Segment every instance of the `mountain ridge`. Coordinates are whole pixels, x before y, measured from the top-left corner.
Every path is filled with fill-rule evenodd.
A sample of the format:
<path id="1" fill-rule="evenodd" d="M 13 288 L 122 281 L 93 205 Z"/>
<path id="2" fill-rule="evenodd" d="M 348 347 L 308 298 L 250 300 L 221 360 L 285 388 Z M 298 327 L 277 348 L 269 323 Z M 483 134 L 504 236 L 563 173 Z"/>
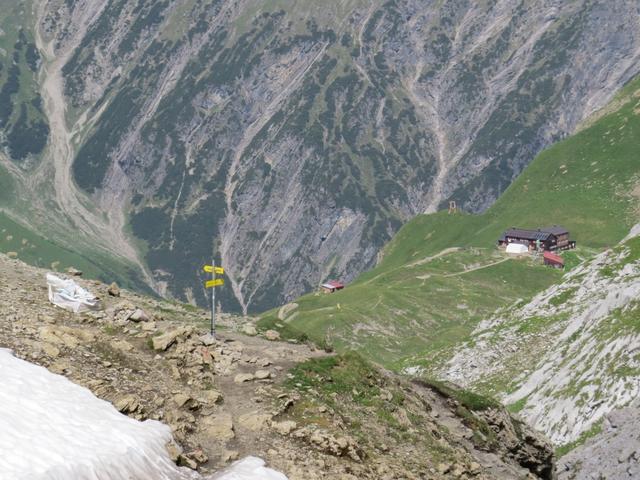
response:
<path id="1" fill-rule="evenodd" d="M 23 19 L 28 40 L 33 28 L 41 32 L 41 50 L 48 43 L 60 60 L 64 104 L 47 115 L 67 124 L 68 145 L 58 126 L 52 130 L 49 150 L 31 158 L 39 170 L 62 181 L 54 191 L 16 177 L 21 195 L 35 189 L 48 200 L 32 199 L 24 205 L 4 206 L 17 217 L 26 205 L 34 228 L 47 230 L 47 238 L 78 243 L 78 249 L 91 253 L 90 241 L 101 244 L 126 263 L 133 263 L 159 292 L 202 304 L 206 292 L 195 286 L 199 265 L 210 257 L 212 248 L 226 265 L 232 289 L 221 295 L 224 309 L 256 312 L 300 295 L 330 275 L 350 280 L 374 263 L 379 249 L 407 220 L 420 213 L 438 209 L 449 197 L 471 212 L 485 209 L 541 148 L 566 135 L 638 70 L 640 34 L 630 22 L 638 8 L 631 1 L 606 7 L 588 2 L 561 4 L 540 0 L 534 5 L 509 2 L 430 4 L 416 0 L 379 2 L 345 1 L 308 11 L 306 2 L 276 1 L 258 7 L 244 0 L 205 3 L 182 0 L 141 3 L 135 11 L 129 3 L 85 0 L 29 4 L 40 17 Z M 47 226 L 42 212 L 51 202 L 60 219 L 58 227 Z M 69 219 L 78 213 L 88 220 L 74 219 L 77 240 L 69 235 Z"/>

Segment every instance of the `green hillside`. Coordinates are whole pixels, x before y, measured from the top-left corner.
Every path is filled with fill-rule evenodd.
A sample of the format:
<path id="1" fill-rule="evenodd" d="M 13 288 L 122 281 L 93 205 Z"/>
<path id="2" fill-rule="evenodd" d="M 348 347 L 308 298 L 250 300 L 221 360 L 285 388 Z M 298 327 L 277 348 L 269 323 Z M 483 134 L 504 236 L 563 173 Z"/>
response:
<path id="1" fill-rule="evenodd" d="M 268 312 L 259 320 L 262 328 L 277 328 L 290 336 L 307 336 L 316 342 L 329 344 L 339 350 L 352 348 L 395 369 L 417 364 L 428 366 L 447 354 L 451 346 L 465 338 L 479 321 L 497 309 L 528 298 L 561 278 L 560 272 L 542 266 L 540 259 L 511 259 L 495 248 L 495 242 L 503 230 L 512 226 L 535 228 L 558 224 L 568 227 L 579 248 L 565 254 L 569 266 L 622 239 L 639 217 L 640 173 L 640 79 L 636 79 L 624 88 L 613 102 L 614 107 L 584 130 L 541 153 L 495 204 L 484 215 L 448 214 L 444 212 L 418 217 L 404 226 L 384 250 L 383 258 L 377 267 L 361 276 L 344 290 L 331 295 L 309 294 L 296 301 L 297 306 Z"/>
<path id="2" fill-rule="evenodd" d="M 33 9 L 30 1 L 18 2 L 7 0 L 0 0 L 0 62 L 0 147 L 18 164 L 24 164 L 30 157 L 39 155 L 46 145 L 49 133 L 49 128 L 43 109 L 42 100 L 38 87 L 38 71 L 41 59 L 30 30 L 21 26 L 33 23 Z"/>
<path id="3" fill-rule="evenodd" d="M 0 252 L 4 253 L 36 266 L 62 272 L 70 267 L 74 267 L 82 271 L 86 277 L 100 280 L 107 283 L 116 281 L 122 286 L 138 290 L 150 294 L 154 293 L 143 281 L 137 267 L 103 252 L 94 252 L 80 251 L 72 246 L 65 246 L 52 242 L 30 229 L 24 227 L 0 211 Z M 3 179 L 0 175 L 0 186 Z"/>

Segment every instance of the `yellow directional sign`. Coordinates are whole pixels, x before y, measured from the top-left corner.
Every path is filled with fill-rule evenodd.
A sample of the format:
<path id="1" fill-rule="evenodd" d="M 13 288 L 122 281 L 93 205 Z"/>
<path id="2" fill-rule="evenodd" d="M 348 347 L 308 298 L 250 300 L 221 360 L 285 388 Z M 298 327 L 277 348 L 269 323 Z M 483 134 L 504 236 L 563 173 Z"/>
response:
<path id="1" fill-rule="evenodd" d="M 216 279 L 214 280 L 210 280 L 205 282 L 205 288 L 212 288 L 218 286 L 220 286 L 224 284 L 224 279 Z"/>
<path id="2" fill-rule="evenodd" d="M 224 268 L 222 267 L 214 267 L 210 265 L 205 265 L 204 267 L 203 265 L 203 270 L 208 273 L 224 274 Z"/>

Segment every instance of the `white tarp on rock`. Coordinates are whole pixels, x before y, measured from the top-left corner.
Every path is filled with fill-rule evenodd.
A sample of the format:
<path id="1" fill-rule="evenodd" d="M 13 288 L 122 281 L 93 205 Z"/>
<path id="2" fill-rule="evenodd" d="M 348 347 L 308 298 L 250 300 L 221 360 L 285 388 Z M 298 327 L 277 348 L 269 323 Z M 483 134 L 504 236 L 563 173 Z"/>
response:
<path id="1" fill-rule="evenodd" d="M 150 420 L 139 422 L 120 413 L 108 402 L 98 399 L 88 390 L 73 383 L 64 377 L 50 372 L 44 368 L 16 358 L 7 350 L 0 348 L 0 480 L 196 480 L 204 478 L 189 469 L 177 467 L 170 459 L 165 446 L 172 438 L 170 428 L 160 422 Z M 263 461 L 254 457 L 247 457 L 233 465 L 227 470 L 212 477 L 217 480 L 287 480 L 285 476 L 265 467 Z"/>
<path id="2" fill-rule="evenodd" d="M 91 309 L 96 308 L 98 304 L 98 300 L 89 292 L 70 279 L 64 279 L 48 272 L 46 277 L 48 288 L 49 301 L 54 304 L 60 307 L 77 313 Z"/>
<path id="3" fill-rule="evenodd" d="M 511 243 L 507 245 L 506 249 L 506 253 L 511 254 L 524 254 L 528 253 L 528 247 L 525 245 L 517 243 Z"/>

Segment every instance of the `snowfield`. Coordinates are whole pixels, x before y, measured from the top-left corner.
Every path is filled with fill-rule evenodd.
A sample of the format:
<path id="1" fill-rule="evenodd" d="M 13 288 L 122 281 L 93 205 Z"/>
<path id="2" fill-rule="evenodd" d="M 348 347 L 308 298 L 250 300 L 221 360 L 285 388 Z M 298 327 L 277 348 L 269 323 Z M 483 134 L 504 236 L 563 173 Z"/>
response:
<path id="1" fill-rule="evenodd" d="M 16 358 L 8 350 L 0 349 L 0 480 L 194 480 L 204 478 L 191 470 L 177 467 L 170 459 L 165 446 L 172 438 L 170 428 L 160 422 L 151 420 L 140 422 L 119 413 L 111 404 L 96 397 L 88 390 L 73 383 L 62 376 L 51 373 L 44 368 Z M 264 467 L 264 461 L 254 457 L 248 457 L 232 465 L 229 469 L 210 478 L 217 480 L 287 480 L 284 475 Z"/>

